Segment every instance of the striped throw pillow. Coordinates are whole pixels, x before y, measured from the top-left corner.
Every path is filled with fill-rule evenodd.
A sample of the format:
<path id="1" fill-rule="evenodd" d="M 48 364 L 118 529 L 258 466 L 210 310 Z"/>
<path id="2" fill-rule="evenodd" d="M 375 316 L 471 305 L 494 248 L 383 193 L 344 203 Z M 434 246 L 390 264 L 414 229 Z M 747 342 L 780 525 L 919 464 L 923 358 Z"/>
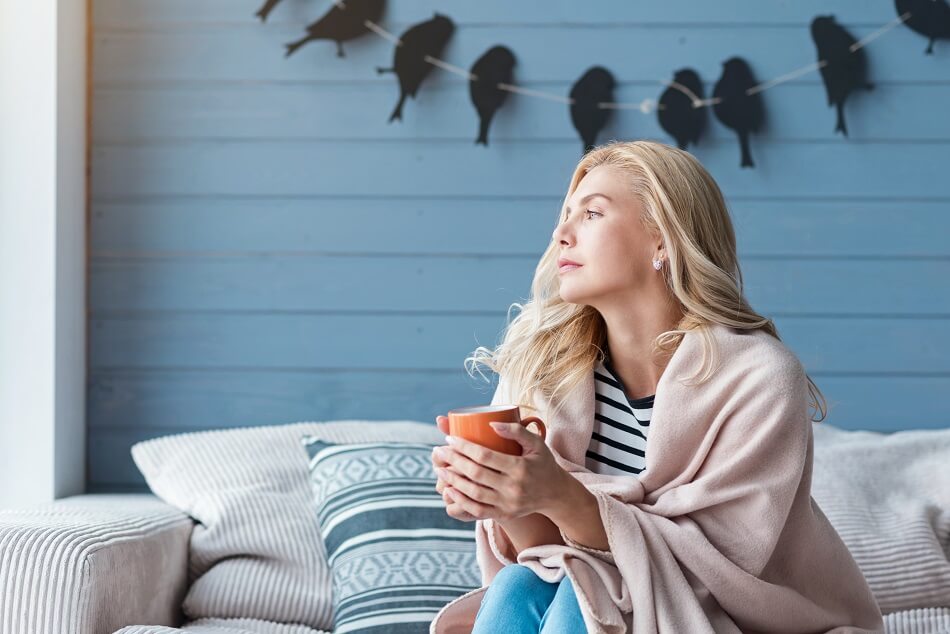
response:
<path id="1" fill-rule="evenodd" d="M 474 522 L 463 522 L 448 515 L 441 495 L 435 490 L 436 478 L 430 459 L 433 444 L 390 442 L 334 444 L 310 435 L 302 439 L 310 458 L 309 467 L 311 486 L 316 504 L 319 529 L 325 545 L 333 582 L 334 634 L 382 632 L 398 634 L 428 633 L 431 620 L 447 602 L 482 585 L 475 552 Z"/>
<path id="2" fill-rule="evenodd" d="M 444 442 L 445 435 L 434 423 L 406 420 L 352 420 L 314 421 L 179 433 L 141 441 L 131 448 L 132 457 L 155 495 L 196 519 L 187 554 L 191 581 L 181 607 L 189 619 L 242 617 L 281 623 L 301 623 L 323 632 L 333 628 L 332 578 L 314 518 L 315 512 L 306 452 L 301 445 L 301 437 L 308 435 L 339 444 L 406 441 L 436 444 Z"/>

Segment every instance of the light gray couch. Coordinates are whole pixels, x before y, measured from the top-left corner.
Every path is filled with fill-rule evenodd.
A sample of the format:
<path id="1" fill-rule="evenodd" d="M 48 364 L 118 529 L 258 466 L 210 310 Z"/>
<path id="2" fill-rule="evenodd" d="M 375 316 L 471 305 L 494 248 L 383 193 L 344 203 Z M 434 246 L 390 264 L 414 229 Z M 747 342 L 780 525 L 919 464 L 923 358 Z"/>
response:
<path id="1" fill-rule="evenodd" d="M 326 634 L 309 626 L 233 616 L 187 621 L 180 607 L 193 581 L 190 576 L 197 522 L 188 514 L 151 494 L 88 494 L 23 509 L 0 510 L 0 634 Z M 846 432 L 816 425 L 813 496 L 851 548 L 885 613 L 886 634 L 931 634 L 950 632 L 950 462 L 950 430 L 908 431 L 887 436 L 868 432 Z M 201 532 L 212 528 L 202 522 Z"/>
<path id="2" fill-rule="evenodd" d="M 28 508 L 0 510 L 0 634 L 176 634 L 183 631 L 198 634 L 327 634 L 306 626 L 241 618 L 201 619 L 187 623 L 180 606 L 188 588 L 188 554 L 194 519 L 152 494 L 89 494 L 69 497 Z"/>
<path id="3" fill-rule="evenodd" d="M 5 634 L 110 634 L 131 623 L 178 625 L 183 621 L 180 606 L 188 586 L 187 574 L 189 541 L 194 522 L 185 514 L 150 494 L 92 494 L 69 497 L 27 509 L 0 510 L 0 631 Z"/>

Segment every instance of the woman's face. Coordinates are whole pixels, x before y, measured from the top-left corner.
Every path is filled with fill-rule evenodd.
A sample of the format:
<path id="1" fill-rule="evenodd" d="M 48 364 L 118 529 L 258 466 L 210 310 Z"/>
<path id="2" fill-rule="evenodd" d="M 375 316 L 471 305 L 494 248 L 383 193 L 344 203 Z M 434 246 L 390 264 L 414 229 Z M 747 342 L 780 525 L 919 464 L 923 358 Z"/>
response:
<path id="1" fill-rule="evenodd" d="M 652 259 L 660 254 L 665 260 L 665 252 L 659 249 L 661 241 L 649 235 L 641 224 L 642 205 L 625 184 L 626 177 L 620 169 L 609 165 L 599 165 L 584 176 L 567 202 L 568 216 L 555 230 L 553 238 L 560 245 L 558 265 L 561 297 L 566 302 L 603 308 L 617 301 L 629 301 L 658 281 L 660 274 L 652 265 Z M 567 261 L 578 263 L 574 267 Z"/>

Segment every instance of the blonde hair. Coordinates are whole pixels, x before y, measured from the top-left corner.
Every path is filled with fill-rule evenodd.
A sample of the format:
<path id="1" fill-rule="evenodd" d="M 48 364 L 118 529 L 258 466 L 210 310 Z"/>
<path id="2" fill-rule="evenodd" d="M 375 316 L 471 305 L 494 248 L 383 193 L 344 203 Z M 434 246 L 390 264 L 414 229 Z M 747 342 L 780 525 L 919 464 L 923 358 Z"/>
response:
<path id="1" fill-rule="evenodd" d="M 669 259 L 662 271 L 671 299 L 677 300 L 684 315 L 674 329 L 660 333 L 653 342 L 653 352 L 671 356 L 688 330 L 699 329 L 704 341 L 703 367 L 690 380 L 700 375 L 699 384 L 711 378 L 718 355 L 713 339 L 704 326 L 715 323 L 742 330 L 762 329 L 781 341 L 773 321 L 755 312 L 744 297 L 733 225 L 720 189 L 706 169 L 690 153 L 662 143 L 641 140 L 635 141 L 614 141 L 594 148 L 585 154 L 575 168 L 559 214 L 558 224 L 565 222 L 567 202 L 584 176 L 593 168 L 602 165 L 618 167 L 628 175 L 628 185 L 643 206 L 642 224 L 649 233 L 661 237 Z M 512 303 L 501 342 L 493 351 L 481 345 L 464 361 L 470 375 L 481 365 L 509 380 L 513 402 L 532 403 L 536 392 L 557 405 L 561 397 L 582 381 L 605 356 L 606 326 L 600 313 L 590 306 L 568 303 L 560 298 L 557 264 L 559 245 L 553 238 L 537 265 L 526 304 Z M 827 411 L 825 399 L 808 374 L 810 405 L 822 415 L 813 422 L 824 420 Z M 512 320 L 512 308 L 520 309 Z"/>

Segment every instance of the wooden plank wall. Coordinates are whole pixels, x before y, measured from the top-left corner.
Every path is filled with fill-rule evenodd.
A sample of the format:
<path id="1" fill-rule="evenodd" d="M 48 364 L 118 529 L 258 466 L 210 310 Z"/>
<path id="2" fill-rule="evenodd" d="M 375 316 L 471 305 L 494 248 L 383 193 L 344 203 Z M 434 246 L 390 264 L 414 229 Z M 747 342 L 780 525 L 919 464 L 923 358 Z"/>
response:
<path id="1" fill-rule="evenodd" d="M 88 484 L 90 491 L 142 490 L 144 483 L 127 452 L 138 440 L 183 431 L 312 420 L 409 418 L 428 421 L 451 406 L 487 401 L 492 388 L 467 377 L 461 361 L 477 344 L 494 344 L 509 304 L 525 298 L 537 258 L 547 244 L 580 145 L 563 104 L 514 94 L 494 121 L 489 148 L 473 145 L 477 123 L 463 79 L 436 68 L 398 123 L 386 123 L 398 95 L 395 77 L 374 72 L 391 63 L 392 45 L 374 34 L 346 44 L 346 58 L 336 58 L 334 44 L 317 41 L 284 60 L 283 46 L 330 6 L 327 0 L 284 0 L 265 25 L 254 19 L 258 0 L 94 0 Z M 924 56 L 925 39 L 900 26 L 867 46 L 875 92 L 856 96 L 846 107 L 851 139 L 833 134 L 834 116 L 816 72 L 765 91 L 768 127 L 753 143 L 755 170 L 739 170 L 736 137 L 711 118 L 709 134 L 695 152 L 723 187 L 735 219 L 748 298 L 759 311 L 775 319 L 783 336 L 829 399 L 831 425 L 887 431 L 947 426 L 950 388 L 950 203 L 950 46 L 938 43 L 935 56 Z M 619 102 L 657 98 L 675 69 L 688 65 L 700 71 L 710 93 L 726 57 L 743 55 L 763 82 L 816 60 L 807 25 L 816 14 L 832 14 L 859 38 L 895 19 L 891 2 L 856 6 L 847 0 L 626 3 L 392 0 L 381 25 L 396 34 L 439 11 L 453 18 L 458 28 L 442 58 L 466 69 L 491 45 L 505 43 L 517 54 L 516 84 L 564 95 L 589 65 L 604 64 L 617 76 Z M 648 138 L 669 142 L 652 115 L 620 110 L 598 140 Z"/>

